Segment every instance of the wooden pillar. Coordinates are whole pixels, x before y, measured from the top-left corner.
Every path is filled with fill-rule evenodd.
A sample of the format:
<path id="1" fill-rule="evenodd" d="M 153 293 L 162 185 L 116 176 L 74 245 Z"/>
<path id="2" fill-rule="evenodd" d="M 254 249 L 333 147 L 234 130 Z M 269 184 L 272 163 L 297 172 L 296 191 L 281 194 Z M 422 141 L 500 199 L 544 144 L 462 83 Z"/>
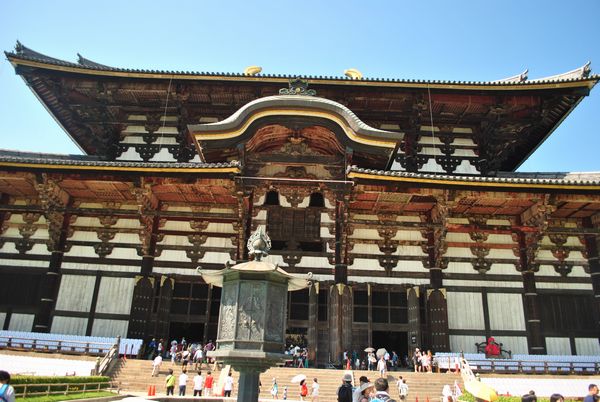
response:
<path id="1" fill-rule="evenodd" d="M 600 252 L 599 254 L 600 246 L 600 235 L 596 234 L 584 235 L 584 237 L 589 269 L 593 292 L 596 312 L 595 316 L 597 320 L 596 324 L 596 328 L 600 329 Z M 600 215 L 596 215 L 593 219 L 586 219 L 584 222 L 584 226 L 597 229 L 600 228 Z"/>
<path id="2" fill-rule="evenodd" d="M 530 270 L 522 272 L 524 295 L 523 297 L 525 309 L 524 310 L 527 328 L 529 354 L 546 354 L 545 342 L 541 330 L 541 321 L 539 309 L 539 304 L 534 271 Z"/>
<path id="3" fill-rule="evenodd" d="M 318 351 L 318 314 L 319 292 L 319 285 L 318 282 L 312 284 L 309 288 L 309 305 L 308 328 L 307 332 L 308 354 L 309 361 L 316 364 Z"/>
<path id="4" fill-rule="evenodd" d="M 49 225 L 49 235 L 51 238 L 49 245 L 51 252 L 48 269 L 45 274 L 45 279 L 41 282 L 40 295 L 40 299 L 33 323 L 33 332 L 39 332 L 46 333 L 50 332 L 53 312 L 55 307 L 61 280 L 61 269 L 68 231 L 70 223 L 71 215 L 67 213 L 48 212 L 46 217 Z"/>
<path id="5" fill-rule="evenodd" d="M 151 317 L 154 305 L 154 293 L 155 279 L 152 275 L 156 248 L 157 235 L 160 219 L 156 214 L 154 217 L 143 217 L 142 222 L 145 228 L 150 229 L 149 233 L 144 233 L 144 239 L 140 248 L 142 256 L 140 275 L 136 277 L 136 283 L 133 292 L 128 331 L 128 337 L 134 338 L 145 339 L 151 337 L 157 337 L 158 335 L 154 333 L 155 326 L 150 325 Z"/>
<path id="6" fill-rule="evenodd" d="M 535 253 L 541 236 L 541 232 L 524 234 L 521 230 L 517 232 L 519 248 L 519 263 L 517 267 L 521 271 L 523 282 L 523 293 L 524 313 L 526 324 L 528 344 L 528 352 L 531 354 L 546 354 L 545 341 L 542 332 L 542 326 L 538 296 L 535 279 L 535 272 L 539 269 L 538 265 L 534 263 Z"/>
<path id="7" fill-rule="evenodd" d="M 330 306 L 328 318 L 329 326 L 330 354 L 331 361 L 338 363 L 341 361 L 343 351 L 346 350 L 350 351 L 352 344 L 352 289 L 347 285 L 340 283 L 330 286 Z"/>

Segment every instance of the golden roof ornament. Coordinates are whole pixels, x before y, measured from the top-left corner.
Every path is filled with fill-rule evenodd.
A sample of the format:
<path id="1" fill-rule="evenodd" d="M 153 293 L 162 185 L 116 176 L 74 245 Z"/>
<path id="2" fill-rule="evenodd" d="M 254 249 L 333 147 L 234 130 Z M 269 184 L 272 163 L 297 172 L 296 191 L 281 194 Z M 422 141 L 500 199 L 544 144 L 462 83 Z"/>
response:
<path id="1" fill-rule="evenodd" d="M 262 67 L 258 66 L 249 66 L 244 69 L 244 75 L 254 76 L 258 74 L 262 71 Z"/>
<path id="2" fill-rule="evenodd" d="M 344 75 L 352 79 L 361 79 L 363 78 L 363 74 L 358 70 L 354 68 L 352 68 L 344 70 Z"/>
<path id="3" fill-rule="evenodd" d="M 263 226 L 259 226 L 257 230 L 250 236 L 247 243 L 247 247 L 249 251 L 249 255 L 254 257 L 254 261 L 260 261 L 262 257 L 266 257 L 271 248 L 271 241 L 269 237 L 266 233 Z"/>

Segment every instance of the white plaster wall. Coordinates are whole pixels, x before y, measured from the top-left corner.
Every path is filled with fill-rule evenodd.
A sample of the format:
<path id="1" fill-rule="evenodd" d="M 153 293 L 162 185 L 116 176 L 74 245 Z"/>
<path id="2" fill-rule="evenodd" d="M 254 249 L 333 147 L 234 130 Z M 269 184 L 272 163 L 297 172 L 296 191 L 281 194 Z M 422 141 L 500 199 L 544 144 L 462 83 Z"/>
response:
<path id="1" fill-rule="evenodd" d="M 425 240 L 424 239 L 420 231 L 414 230 L 399 230 L 396 234 L 392 239 L 395 240 L 421 241 Z"/>
<path id="2" fill-rule="evenodd" d="M 570 341 L 568 337 L 546 337 L 546 347 L 548 355 L 571 355 Z"/>
<path id="3" fill-rule="evenodd" d="M 577 236 L 567 236 L 565 246 L 584 247 L 583 245 Z M 555 244 L 551 242 L 549 236 L 545 235 L 542 239 L 541 244 L 543 245 L 547 245 L 552 246 Z"/>
<path id="4" fill-rule="evenodd" d="M 448 320 L 449 329 L 467 329 L 484 330 L 485 328 L 482 300 L 482 294 L 473 292 L 469 293 L 465 292 L 447 292 Z"/>
<path id="5" fill-rule="evenodd" d="M 393 255 L 406 256 L 423 256 L 427 255 L 420 246 L 399 245 L 395 254 Z"/>
<path id="6" fill-rule="evenodd" d="M 493 225 L 506 226 L 510 226 L 512 225 L 510 221 L 509 220 L 501 219 L 488 219 L 486 223 L 488 224 L 486 225 Z M 505 235 L 511 237 L 512 240 L 512 237 L 509 235 Z"/>
<path id="7" fill-rule="evenodd" d="M 59 292 L 56 304 L 56 310 L 72 311 L 85 312 L 89 312 L 91 304 L 96 277 L 92 276 L 67 275 L 63 275 L 61 280 Z"/>
<path id="8" fill-rule="evenodd" d="M 187 236 L 167 235 L 165 235 L 161 241 L 158 244 L 165 245 L 190 246 L 190 243 L 188 240 Z M 194 233 L 190 231 L 190 235 Z"/>
<path id="9" fill-rule="evenodd" d="M 28 332 L 32 330 L 33 328 L 34 314 L 25 314 L 13 313 L 10 318 L 8 330 L 13 331 L 21 331 Z"/>
<path id="10" fill-rule="evenodd" d="M 600 356 L 600 344 L 598 338 L 575 338 L 575 343 L 577 355 L 581 355 Z"/>
<path id="11" fill-rule="evenodd" d="M 5 321 L 6 317 L 6 313 L 4 312 L 0 312 L 0 328 L 3 328 L 4 326 Z"/>
<path id="12" fill-rule="evenodd" d="M 497 341 L 503 343 L 503 347 L 504 349 L 512 351 L 513 354 L 528 354 L 528 345 L 526 337 L 519 337 L 504 336 L 500 337 L 495 337 Z"/>
<path id="13" fill-rule="evenodd" d="M 556 283 L 542 282 L 536 279 L 536 289 L 571 289 L 576 290 L 593 291 L 591 281 L 588 283 Z"/>
<path id="14" fill-rule="evenodd" d="M 161 255 L 157 257 L 156 256 L 155 261 L 180 261 L 189 262 L 190 260 L 187 256 L 185 251 L 183 250 L 162 250 Z"/>
<path id="15" fill-rule="evenodd" d="M 129 314 L 130 312 L 135 282 L 135 278 L 125 278 L 103 277 L 100 284 L 98 298 L 96 306 L 96 312 L 118 314 Z"/>
<path id="16" fill-rule="evenodd" d="M 372 229 L 358 228 L 353 231 L 353 234 L 349 236 L 349 238 L 358 239 L 365 239 L 378 240 L 380 239 L 377 229 Z"/>
<path id="17" fill-rule="evenodd" d="M 137 152 L 136 152 L 134 147 L 129 147 L 126 152 L 122 153 L 123 154 L 115 159 L 117 160 L 121 160 L 138 161 L 142 161 L 142 159 Z"/>
<path id="18" fill-rule="evenodd" d="M 355 258 L 352 264 L 348 266 L 349 269 L 365 271 L 381 271 L 385 270 L 379 265 L 378 259 Z"/>
<path id="19" fill-rule="evenodd" d="M 188 206 L 176 205 L 169 205 L 167 209 L 165 209 L 171 212 L 192 212 L 192 208 Z"/>
<path id="20" fill-rule="evenodd" d="M 446 235 L 446 242 L 457 242 L 474 243 L 473 241 L 470 237 L 468 233 L 456 232 L 448 232 Z"/>
<path id="21" fill-rule="evenodd" d="M 480 342 L 485 341 L 485 336 L 463 335 L 449 335 L 450 345 L 450 350 L 453 352 L 476 353 L 477 351 L 475 344 Z"/>
<path id="22" fill-rule="evenodd" d="M 455 173 L 462 174 L 478 174 L 479 172 L 476 167 L 471 164 L 468 160 L 463 160 L 460 165 L 456 168 Z M 472 150 L 468 153 L 474 153 Z"/>
<path id="23" fill-rule="evenodd" d="M 305 256 L 303 256 L 299 265 L 302 267 L 311 268 L 332 268 L 332 265 L 330 265 L 327 257 Z"/>
<path id="24" fill-rule="evenodd" d="M 231 260 L 231 257 L 229 253 L 214 252 L 206 252 L 204 258 L 201 259 L 200 262 L 208 263 L 225 264 L 226 262 Z"/>
<path id="25" fill-rule="evenodd" d="M 396 268 L 394 268 L 394 271 L 399 272 L 427 272 L 427 269 L 424 268 L 423 265 L 421 261 L 409 260 L 400 260 Z"/>
<path id="26" fill-rule="evenodd" d="M 139 244 L 140 242 L 140 238 L 139 234 L 135 233 L 124 233 L 120 232 L 115 235 L 114 239 L 109 242 L 114 243 L 120 243 Z"/>
<path id="27" fill-rule="evenodd" d="M 59 316 L 54 316 L 52 322 L 51 331 L 52 333 L 72 335 L 85 335 L 87 326 L 88 319 L 86 318 L 71 317 Z"/>
<path id="28" fill-rule="evenodd" d="M 525 330 L 525 321 L 523 307 L 522 296 L 518 294 L 487 293 L 490 324 L 490 330 Z"/>
<path id="29" fill-rule="evenodd" d="M 236 233 L 236 232 L 233 228 L 232 224 L 228 223 L 218 223 L 210 222 L 206 230 L 208 232 L 229 233 Z"/>
<path id="30" fill-rule="evenodd" d="M 150 160 L 152 162 L 162 161 L 163 162 L 175 162 L 176 160 L 168 150 L 167 148 L 161 148 L 159 152 L 153 156 Z M 174 140 L 173 138 L 173 142 L 175 142 Z"/>
<path id="31" fill-rule="evenodd" d="M 92 331 L 91 336 L 106 337 L 118 337 L 116 336 L 126 337 L 127 335 L 128 326 L 129 322 L 125 320 L 115 320 L 99 319 L 95 319 L 92 326 Z"/>
<path id="32" fill-rule="evenodd" d="M 501 288 L 522 288 L 522 281 L 515 282 L 511 282 L 503 281 L 501 277 L 495 278 L 489 276 L 485 276 L 488 280 L 461 280 L 443 279 L 444 286 L 476 286 L 488 288 L 490 287 Z"/>
<path id="33" fill-rule="evenodd" d="M 108 257 L 116 259 L 138 259 L 141 261 L 142 257 L 138 256 L 137 249 L 133 248 L 114 247 L 112 252 Z"/>
<path id="34" fill-rule="evenodd" d="M 73 245 L 69 251 L 64 253 L 66 254 L 65 255 L 77 257 L 87 257 L 98 258 L 98 256 L 95 252 L 94 248 L 91 246 L 85 246 Z"/>

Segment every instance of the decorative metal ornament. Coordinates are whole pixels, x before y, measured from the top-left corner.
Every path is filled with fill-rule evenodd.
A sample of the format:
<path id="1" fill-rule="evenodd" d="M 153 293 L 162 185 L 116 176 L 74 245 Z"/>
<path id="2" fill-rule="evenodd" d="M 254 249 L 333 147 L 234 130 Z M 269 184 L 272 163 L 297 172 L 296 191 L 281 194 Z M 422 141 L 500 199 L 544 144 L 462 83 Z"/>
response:
<path id="1" fill-rule="evenodd" d="M 249 251 L 249 255 L 252 256 L 253 254 L 255 261 L 260 261 L 263 256 L 267 257 L 271 247 L 271 241 L 269 237 L 265 232 L 263 226 L 260 226 L 250 237 L 247 243 L 247 247 Z"/>
<path id="2" fill-rule="evenodd" d="M 289 81 L 289 88 L 283 88 L 279 90 L 279 95 L 297 95 L 314 96 L 316 95 L 316 91 L 312 89 L 308 89 L 308 82 L 299 78 L 296 78 Z"/>

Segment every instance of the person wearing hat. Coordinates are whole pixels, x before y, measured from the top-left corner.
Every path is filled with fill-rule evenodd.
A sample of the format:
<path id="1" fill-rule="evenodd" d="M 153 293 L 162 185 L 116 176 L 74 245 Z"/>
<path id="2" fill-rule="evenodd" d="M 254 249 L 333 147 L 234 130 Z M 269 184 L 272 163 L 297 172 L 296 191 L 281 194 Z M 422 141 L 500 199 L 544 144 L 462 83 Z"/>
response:
<path id="1" fill-rule="evenodd" d="M 352 395 L 352 402 L 359 402 L 361 398 L 361 388 L 363 384 L 367 384 L 370 383 L 369 379 L 365 376 L 361 376 L 359 379 L 359 385 L 354 391 Z"/>
<path id="2" fill-rule="evenodd" d="M 0 400 L 7 402 L 15 402 L 15 395 L 14 388 L 9 385 L 10 381 L 10 374 L 6 371 L 0 370 Z"/>
<path id="3" fill-rule="evenodd" d="M 338 402 L 352 402 L 353 391 L 352 388 L 352 383 L 353 379 L 351 374 L 348 373 L 343 376 L 342 385 L 337 389 Z"/>

